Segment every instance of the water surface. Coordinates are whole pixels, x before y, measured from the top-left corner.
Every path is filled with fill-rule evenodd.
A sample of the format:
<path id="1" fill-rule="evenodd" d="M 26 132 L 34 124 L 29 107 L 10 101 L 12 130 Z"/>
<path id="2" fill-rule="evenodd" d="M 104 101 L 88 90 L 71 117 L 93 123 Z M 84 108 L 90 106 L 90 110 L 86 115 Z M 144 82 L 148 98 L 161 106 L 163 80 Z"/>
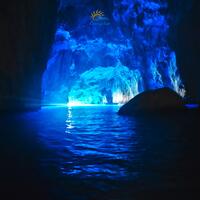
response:
<path id="1" fill-rule="evenodd" d="M 117 115 L 118 106 L 95 106 L 93 107 L 46 107 L 37 112 L 24 113 L 4 116 L 2 119 L 3 141 L 1 141 L 5 151 L 9 146 L 8 155 L 14 160 L 16 172 L 6 172 L 12 174 L 24 174 L 35 176 L 35 170 L 37 175 L 34 180 L 41 190 L 48 194 L 53 199 L 120 199 L 124 200 L 135 199 L 148 199 L 149 195 L 159 199 L 176 199 L 190 197 L 199 191 L 198 181 L 199 175 L 199 160 L 198 156 L 199 144 L 199 118 L 196 116 L 184 115 L 170 116 L 151 116 L 126 117 Z M 10 160 L 6 158 L 9 162 L 5 166 L 4 171 L 8 171 L 8 165 L 12 165 Z M 19 181 L 17 175 L 15 181 Z M 9 144 L 6 148 L 5 144 Z"/>

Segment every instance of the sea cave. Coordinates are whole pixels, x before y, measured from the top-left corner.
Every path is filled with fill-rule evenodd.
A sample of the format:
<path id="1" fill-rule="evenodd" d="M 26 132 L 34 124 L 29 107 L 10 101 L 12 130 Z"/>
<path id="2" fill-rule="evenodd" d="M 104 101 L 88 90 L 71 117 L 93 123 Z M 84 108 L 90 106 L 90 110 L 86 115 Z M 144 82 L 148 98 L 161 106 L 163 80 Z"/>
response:
<path id="1" fill-rule="evenodd" d="M 0 173 L 0 182 L 1 199 L 42 200 L 144 200 L 152 199 L 161 200 L 186 200 L 200 197 L 199 174 L 200 128 L 199 122 L 200 108 L 200 61 L 199 57 L 200 47 L 200 0 L 50 0 L 11 0 L 1 2 L 0 11 L 1 15 L 0 48 L 0 154 L 1 158 Z"/>
<path id="2" fill-rule="evenodd" d="M 167 87 L 171 88 L 182 96 L 186 94 L 177 65 L 175 51 L 171 48 L 167 39 L 173 22 L 168 13 L 168 6 L 167 2 L 141 1 L 123 1 L 90 1 L 86 4 L 68 1 L 61 1 L 56 31 L 54 41 L 45 72 L 43 73 L 42 85 L 43 103 L 48 105 L 53 104 L 62 104 L 66 103 L 78 105 L 79 104 L 123 104 L 138 94 L 146 90 Z M 97 12 L 96 17 L 92 17 L 95 12 Z"/>

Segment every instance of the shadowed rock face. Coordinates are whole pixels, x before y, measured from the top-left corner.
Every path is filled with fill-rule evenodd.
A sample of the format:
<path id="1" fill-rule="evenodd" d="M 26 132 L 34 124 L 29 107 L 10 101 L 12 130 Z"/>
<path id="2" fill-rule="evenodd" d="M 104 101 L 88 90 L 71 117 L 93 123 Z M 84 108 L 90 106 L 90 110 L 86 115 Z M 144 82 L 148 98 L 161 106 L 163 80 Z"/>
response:
<path id="1" fill-rule="evenodd" d="M 200 0 L 186 0 L 182 1 L 176 0 L 169 0 L 171 6 L 170 11 L 172 14 L 173 28 L 171 29 L 170 40 L 170 46 L 175 50 L 177 58 L 177 63 L 180 73 L 182 79 L 184 83 L 185 88 L 187 92 L 187 96 L 194 100 L 200 101 L 200 81 L 199 77 L 200 71 L 200 61 L 199 57 L 200 47 L 200 36 L 199 38 L 200 32 Z"/>
<path id="2" fill-rule="evenodd" d="M 126 104 L 120 108 L 119 113 L 119 114 L 124 115 L 132 115 L 136 114 L 152 112 L 167 111 L 173 111 L 178 109 L 184 109 L 184 101 L 182 97 L 172 90 L 168 88 L 161 88 L 163 89 L 152 90 L 144 92 L 138 95 L 132 99 Z"/>
<path id="3" fill-rule="evenodd" d="M 12 110 L 38 107 L 40 103 L 41 85 L 41 78 L 44 68 L 45 68 L 55 29 L 56 22 L 57 4 L 57 0 L 21 0 L 19 1 L 12 0 L 8 1 L 4 1 L 1 5 L 0 10 L 0 25 L 1 23 L 0 39 L 0 110 Z"/>

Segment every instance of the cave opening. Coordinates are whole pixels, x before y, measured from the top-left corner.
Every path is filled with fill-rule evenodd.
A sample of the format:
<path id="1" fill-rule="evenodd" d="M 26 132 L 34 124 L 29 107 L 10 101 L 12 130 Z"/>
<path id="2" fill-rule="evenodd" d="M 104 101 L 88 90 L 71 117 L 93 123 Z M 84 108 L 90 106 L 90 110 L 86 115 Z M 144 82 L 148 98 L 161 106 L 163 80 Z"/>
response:
<path id="1" fill-rule="evenodd" d="M 176 54 L 170 47 L 167 39 L 170 27 L 170 23 L 167 12 L 168 6 L 167 1 L 164 3 L 147 0 L 145 1 L 129 1 L 125 0 L 117 3 L 116 1 L 96 1 L 88 0 L 86 4 L 82 4 L 78 1 L 73 1 L 61 0 L 58 15 L 57 29 L 55 33 L 55 37 L 50 56 L 42 80 L 42 94 L 43 104 L 68 104 L 73 105 L 96 104 L 123 104 L 138 94 L 146 90 L 168 87 L 174 90 L 182 96 L 186 93 L 180 77 L 176 62 Z"/>

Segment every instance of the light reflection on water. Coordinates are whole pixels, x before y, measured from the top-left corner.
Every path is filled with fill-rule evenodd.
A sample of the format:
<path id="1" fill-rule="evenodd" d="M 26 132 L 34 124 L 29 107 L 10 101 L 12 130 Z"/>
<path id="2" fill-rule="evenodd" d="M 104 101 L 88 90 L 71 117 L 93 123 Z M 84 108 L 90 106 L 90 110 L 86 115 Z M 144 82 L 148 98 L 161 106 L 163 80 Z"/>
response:
<path id="1" fill-rule="evenodd" d="M 123 167 L 123 163 L 127 162 L 130 156 L 127 152 L 130 152 L 129 148 L 137 145 L 137 140 L 130 141 L 132 136 L 137 133 L 133 131 L 128 131 L 124 126 L 127 121 L 126 119 L 124 122 L 118 120 L 120 117 L 116 113 L 119 107 L 115 106 L 111 106 L 107 107 L 93 107 L 89 109 L 86 107 L 71 107 L 67 108 L 66 113 L 66 126 L 65 137 L 63 138 L 65 141 L 64 150 L 70 153 L 70 161 L 66 161 L 69 159 L 68 155 L 62 155 L 68 159 L 62 161 L 64 162 L 59 163 L 59 167 L 63 174 L 68 175 L 76 175 L 90 177 L 100 177 L 119 178 L 128 177 L 128 172 L 125 165 Z M 139 155 L 135 154 L 134 156 L 135 158 Z M 120 166 L 117 162 L 121 163 Z"/>
<path id="2" fill-rule="evenodd" d="M 51 159 L 43 157 L 42 162 L 46 165 L 56 165 L 62 174 L 67 175 L 71 175 L 81 177 L 107 177 L 111 179 L 125 179 L 136 178 L 140 171 L 144 166 L 142 155 L 148 154 L 147 150 L 150 145 L 150 151 L 154 151 L 153 143 L 160 146 L 162 142 L 160 137 L 153 139 L 146 134 L 148 142 L 143 140 L 142 132 L 148 133 L 149 130 L 142 124 L 136 123 L 135 119 L 116 115 L 119 107 L 115 106 L 104 106 L 102 107 L 69 107 L 53 109 L 44 109 L 37 113 L 36 114 L 37 116 L 30 115 L 33 119 L 40 123 L 39 130 L 39 140 L 54 152 Z M 138 133 L 137 129 L 141 130 Z M 147 144 L 142 144 L 147 142 Z M 156 132 L 154 134 L 155 137 Z"/>
<path id="3" fill-rule="evenodd" d="M 39 140 L 54 152 L 54 157 L 50 159 L 43 158 L 42 161 L 45 165 L 52 164 L 57 166 L 63 175 L 70 175 L 82 177 L 107 177 L 113 179 L 129 179 L 131 175 L 137 176 L 135 175 L 139 172 L 132 172 L 130 164 L 129 164 L 131 160 L 138 160 L 138 158 L 145 148 L 138 146 L 139 140 L 140 138 L 134 130 L 134 120 L 125 117 L 117 116 L 118 106 L 104 106 L 100 107 L 94 106 L 96 107 L 69 107 L 53 109 L 43 109 L 38 113 L 36 113 L 37 117 L 32 115 L 33 118 L 40 122 L 39 131 Z"/>
<path id="4" fill-rule="evenodd" d="M 185 172 L 192 165 L 187 165 L 188 161 L 191 157 L 187 151 L 195 152 L 187 141 L 188 131 L 191 127 L 187 118 L 178 116 L 168 118 L 152 117 L 127 117 L 116 115 L 119 107 L 115 106 L 90 107 L 65 107 L 53 109 L 43 109 L 38 112 L 25 114 L 25 118 L 37 129 L 38 141 L 43 146 L 50 152 L 40 154 L 40 163 L 43 169 L 48 176 L 55 180 L 56 175 L 51 172 L 51 168 L 56 169 L 66 184 L 62 188 L 72 191 L 76 194 L 82 191 L 81 188 L 100 190 L 111 190 L 114 186 L 117 192 L 121 187 L 123 192 L 127 193 L 127 199 L 129 199 L 128 194 L 142 189 L 165 190 L 166 188 L 173 189 L 178 185 L 179 189 L 187 182 L 184 178 Z M 75 186 L 70 186 L 73 182 Z M 77 186 L 81 182 L 81 187 Z M 73 189 L 76 187 L 80 189 Z M 90 194 L 87 192 L 86 196 Z"/>

